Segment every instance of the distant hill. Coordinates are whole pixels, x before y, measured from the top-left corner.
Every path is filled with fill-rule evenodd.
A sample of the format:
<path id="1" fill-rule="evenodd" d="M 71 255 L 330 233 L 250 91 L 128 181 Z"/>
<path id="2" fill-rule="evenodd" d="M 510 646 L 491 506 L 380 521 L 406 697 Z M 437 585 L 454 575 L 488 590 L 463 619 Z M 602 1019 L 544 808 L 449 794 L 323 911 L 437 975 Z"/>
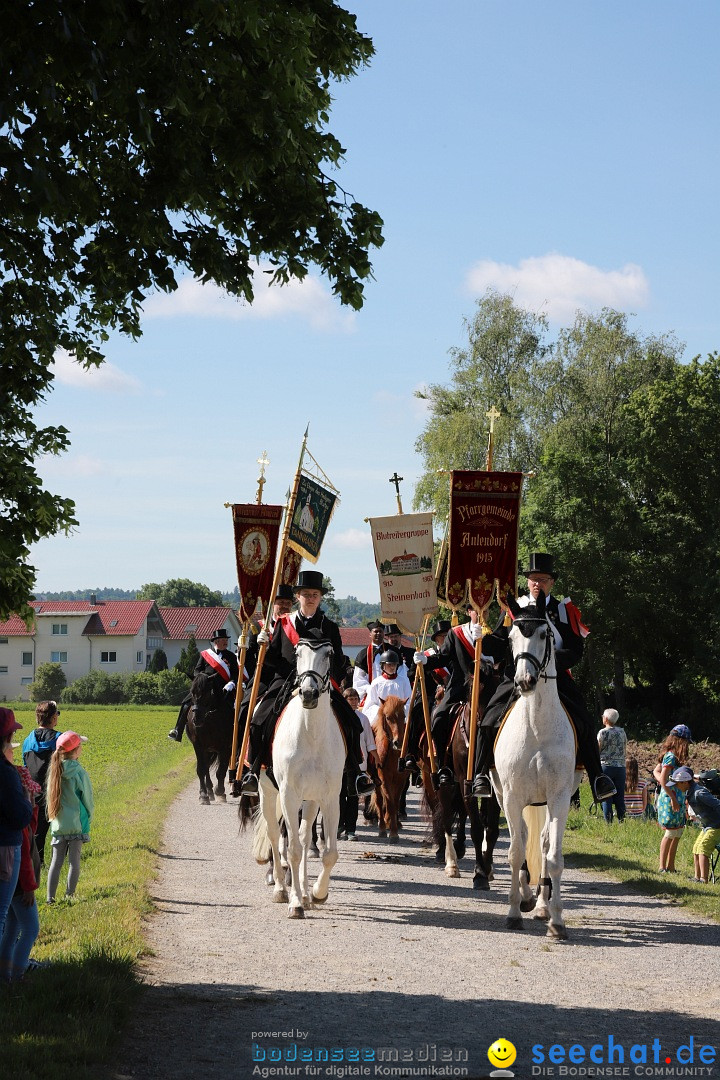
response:
<path id="1" fill-rule="evenodd" d="M 50 601 L 67 600 L 89 600 L 93 594 L 97 600 L 136 600 L 137 589 L 126 590 L 106 587 L 96 587 L 87 589 L 44 592 L 38 592 L 33 599 Z"/>

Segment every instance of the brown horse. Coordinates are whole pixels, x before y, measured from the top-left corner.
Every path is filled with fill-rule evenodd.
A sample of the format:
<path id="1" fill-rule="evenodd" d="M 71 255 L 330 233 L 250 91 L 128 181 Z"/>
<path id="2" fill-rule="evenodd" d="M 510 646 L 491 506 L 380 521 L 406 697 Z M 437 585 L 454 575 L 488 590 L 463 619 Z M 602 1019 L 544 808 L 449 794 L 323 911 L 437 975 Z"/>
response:
<path id="1" fill-rule="evenodd" d="M 208 804 L 216 798 L 225 803 L 226 797 L 224 783 L 232 751 L 232 718 L 228 716 L 227 706 L 219 676 L 202 673 L 194 678 L 190 691 L 193 703 L 188 716 L 187 733 L 196 753 L 196 769 L 200 785 L 199 801 L 203 804 Z M 216 767 L 216 786 L 214 792 L 209 770 L 214 763 Z"/>
<path id="2" fill-rule="evenodd" d="M 399 761 L 405 728 L 405 700 L 391 694 L 380 707 L 372 723 L 377 755 L 377 777 L 375 781 L 375 799 L 378 815 L 379 837 L 387 836 L 392 841 L 399 841 L 399 829 L 398 812 L 408 773 L 399 769 Z"/>

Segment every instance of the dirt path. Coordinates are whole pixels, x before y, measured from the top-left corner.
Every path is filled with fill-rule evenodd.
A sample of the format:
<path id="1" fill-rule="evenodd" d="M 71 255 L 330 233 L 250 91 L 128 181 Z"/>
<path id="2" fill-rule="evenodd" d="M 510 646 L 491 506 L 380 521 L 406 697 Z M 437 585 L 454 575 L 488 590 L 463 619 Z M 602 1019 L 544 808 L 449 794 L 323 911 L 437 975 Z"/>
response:
<path id="1" fill-rule="evenodd" d="M 235 804 L 199 807 L 194 785 L 175 803 L 167 824 L 155 892 L 157 912 L 147 926 L 154 955 L 145 966 L 147 990 L 129 1036 L 109 1076 L 181 1080 L 199 1076 L 459 1076 L 489 1076 L 488 1046 L 502 1036 L 516 1046 L 515 1076 L 576 1075 L 556 1063 L 532 1066 L 532 1046 L 601 1046 L 606 1057 L 609 1037 L 623 1045 L 626 1071 L 604 1075 L 677 1075 L 677 1049 L 693 1036 L 694 1068 L 702 1065 L 698 1048 L 705 1043 L 720 1051 L 720 995 L 717 968 L 718 925 L 696 921 L 672 904 L 633 895 L 623 886 L 567 870 L 564 897 L 571 939 L 562 945 L 546 942 L 544 925 L 527 920 L 523 934 L 504 929 L 507 899 L 506 834 L 500 834 L 493 893 L 472 893 L 470 857 L 463 860 L 463 877 L 449 881 L 422 840 L 425 833 L 415 793 L 410 796 L 410 816 L 398 845 L 377 840 L 376 830 L 362 823 L 356 844 L 342 840 L 328 903 L 301 921 L 288 920 L 285 905 L 272 905 L 262 869 L 251 860 L 248 835 L 239 836 Z M 647 1065 L 630 1062 L 631 1046 L 637 1059 L 648 1046 Z M 662 1049 L 657 1069 L 652 1066 L 654 1039 Z M 720 1075 L 705 1069 L 681 1075 Z M 316 1064 L 300 1064 L 302 1050 Z"/>

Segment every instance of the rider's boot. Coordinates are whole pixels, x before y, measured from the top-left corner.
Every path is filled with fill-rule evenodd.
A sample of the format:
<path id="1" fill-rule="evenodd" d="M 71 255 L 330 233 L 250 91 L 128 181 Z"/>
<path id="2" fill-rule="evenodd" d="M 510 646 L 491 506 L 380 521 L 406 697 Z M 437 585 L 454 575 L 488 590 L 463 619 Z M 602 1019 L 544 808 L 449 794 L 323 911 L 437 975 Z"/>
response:
<path id="1" fill-rule="evenodd" d="M 471 790 L 472 796 L 479 798 L 492 798 L 492 788 L 489 776 L 489 770 L 491 766 L 493 745 L 495 733 L 495 729 L 491 727 L 485 728 L 479 726 L 477 732 L 478 740 L 474 775 Z"/>
<path id="2" fill-rule="evenodd" d="M 258 726 L 251 726 L 248 753 L 248 760 L 252 763 L 250 768 L 243 777 L 240 787 L 241 794 L 248 795 L 257 795 L 259 790 L 259 778 L 262 764 L 265 757 L 266 748 L 262 729 Z"/>
<path id="3" fill-rule="evenodd" d="M 176 725 L 168 734 L 168 738 L 177 742 L 180 743 L 187 723 L 187 718 L 188 708 L 184 706 L 183 707 L 180 712 Z"/>

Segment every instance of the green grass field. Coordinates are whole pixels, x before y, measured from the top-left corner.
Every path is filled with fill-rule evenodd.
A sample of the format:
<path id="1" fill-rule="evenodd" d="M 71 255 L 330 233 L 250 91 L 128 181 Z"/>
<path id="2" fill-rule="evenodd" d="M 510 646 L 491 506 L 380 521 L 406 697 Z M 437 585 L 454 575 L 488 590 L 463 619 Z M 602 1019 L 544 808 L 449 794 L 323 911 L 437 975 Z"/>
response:
<path id="1" fill-rule="evenodd" d="M 148 891 L 156 870 L 156 855 L 168 806 L 194 775 L 194 756 L 187 740 L 180 747 L 165 737 L 177 714 L 177 707 L 69 707 L 62 708 L 60 730 L 74 729 L 90 738 L 80 757 L 92 781 L 96 805 L 89 844 L 84 847 L 80 880 L 74 901 L 45 905 L 45 871 L 37 894 L 41 929 L 32 957 L 53 962 L 47 969 L 29 974 L 22 987 L 2 992 L 0 1015 L 3 1075 L 19 1080 L 44 1075 L 49 1080 L 76 1080 L 97 1075 L 99 1066 L 108 1059 L 126 1021 L 139 989 L 135 965 L 146 950 L 141 921 L 152 909 Z M 13 707 L 23 730 L 16 735 L 20 741 L 34 728 L 34 707 Z M 65 867 L 57 896 L 63 896 Z M 46 860 L 50 858 L 49 837 L 46 843 Z"/>

